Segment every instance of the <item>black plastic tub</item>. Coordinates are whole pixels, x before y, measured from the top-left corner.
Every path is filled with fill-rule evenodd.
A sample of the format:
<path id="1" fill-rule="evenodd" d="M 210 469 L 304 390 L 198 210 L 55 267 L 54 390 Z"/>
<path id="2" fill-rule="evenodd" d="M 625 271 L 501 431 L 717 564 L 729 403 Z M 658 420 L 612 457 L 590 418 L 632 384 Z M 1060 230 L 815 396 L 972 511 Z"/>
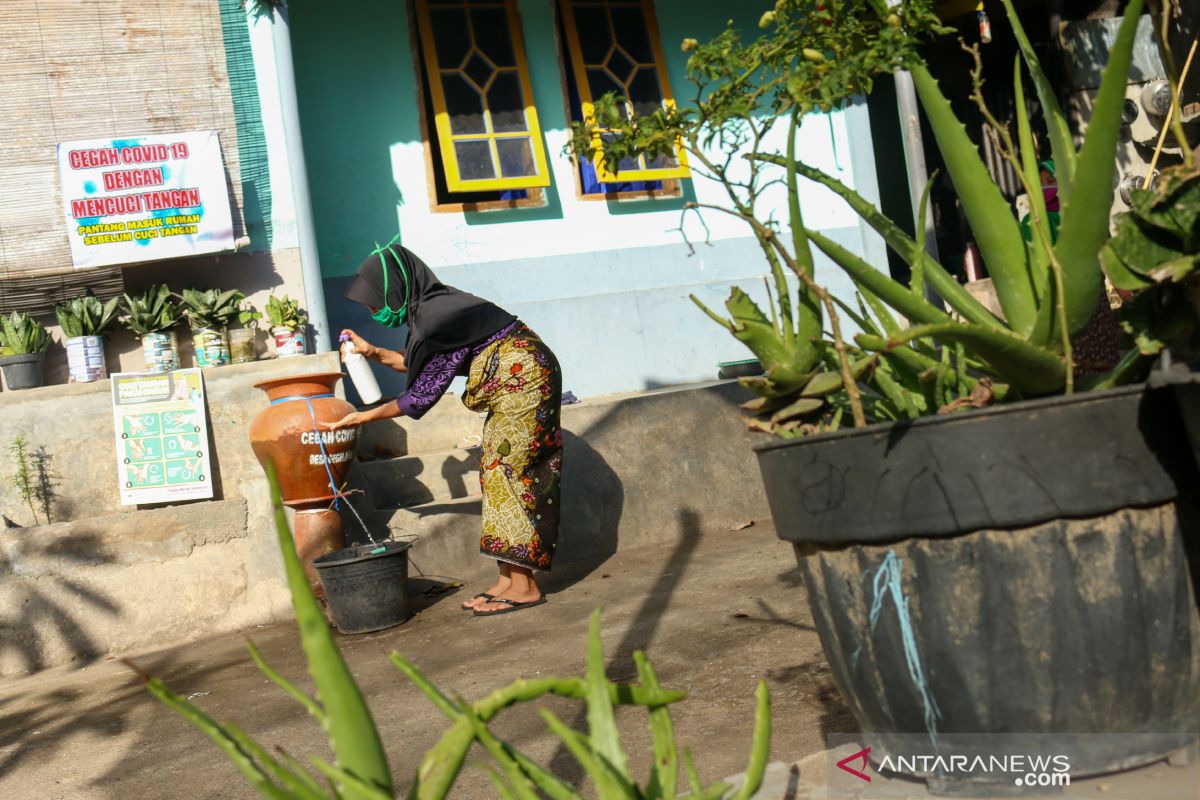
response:
<path id="1" fill-rule="evenodd" d="M 1131 386 L 1109 391 L 1010 404 L 903 424 L 884 424 L 762 446 L 756 450 L 778 536 L 794 544 L 818 632 L 833 674 L 875 758 L 903 755 L 907 734 L 923 734 L 945 752 L 955 752 L 958 741 L 969 751 L 978 733 L 1049 737 L 1068 758 L 1072 780 L 1150 763 L 1193 747 L 1200 727 L 1200 508 L 1196 467 L 1174 392 Z M 1013 791 L 1012 777 L 960 773 L 924 775 L 932 792 L 980 796 Z"/>
<path id="2" fill-rule="evenodd" d="M 410 617 L 407 599 L 408 569 L 408 552 L 412 542 L 385 542 L 380 544 L 367 544 L 348 547 L 315 559 L 313 564 L 325 590 L 326 598 L 338 630 L 347 634 L 365 633 L 385 629 L 405 622 Z"/>

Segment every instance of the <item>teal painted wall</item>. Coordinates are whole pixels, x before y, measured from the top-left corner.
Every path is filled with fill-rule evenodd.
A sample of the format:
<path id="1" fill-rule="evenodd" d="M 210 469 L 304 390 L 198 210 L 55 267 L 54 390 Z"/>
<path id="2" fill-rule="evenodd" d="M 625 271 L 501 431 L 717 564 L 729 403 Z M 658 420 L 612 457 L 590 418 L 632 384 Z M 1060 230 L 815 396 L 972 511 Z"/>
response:
<path id="1" fill-rule="evenodd" d="M 518 0 L 535 99 L 553 174 L 545 208 L 465 213 L 435 213 L 430 207 L 407 10 L 400 0 L 363 0 L 350 6 L 314 0 L 291 0 L 290 10 L 304 143 L 331 324 L 366 325 L 366 317 L 340 299 L 347 279 L 373 246 L 400 231 L 403 243 L 422 256 L 446 282 L 497 301 L 520 315 L 552 344 L 564 365 L 565 387 L 584 395 L 713 378 L 717 361 L 746 357 L 744 348 L 694 308 L 687 295 L 694 293 L 717 305 L 735 284 L 757 294 L 767 267 L 744 223 L 719 215 L 706 216 L 707 233 L 694 219 L 685 224 L 697 253 L 693 254 L 680 234 L 682 199 L 622 203 L 577 199 L 573 164 L 562 154 L 567 124 L 552 0 Z M 813 117 L 802 127 L 801 148 L 808 160 L 840 173 L 870 196 L 874 190 L 873 164 L 862 159 L 864 126 L 847 123 L 866 112 L 856 107 L 827 118 Z M 730 18 L 729 3 L 718 0 L 658 0 L 657 13 L 668 70 L 676 97 L 684 100 L 694 94 L 678 44 L 687 36 L 703 40 L 719 33 Z M 807 223 L 829 232 L 853 250 L 868 253 L 873 249 L 853 214 L 813 186 L 803 196 Z M 739 4 L 733 22 L 749 37 L 757 36 L 757 19 L 772 2 L 757 0 Z M 720 202 L 724 191 L 710 181 L 689 181 L 689 195 Z M 822 271 L 831 287 L 843 287 L 845 279 L 828 265 Z M 374 329 L 383 342 L 390 334 Z"/>

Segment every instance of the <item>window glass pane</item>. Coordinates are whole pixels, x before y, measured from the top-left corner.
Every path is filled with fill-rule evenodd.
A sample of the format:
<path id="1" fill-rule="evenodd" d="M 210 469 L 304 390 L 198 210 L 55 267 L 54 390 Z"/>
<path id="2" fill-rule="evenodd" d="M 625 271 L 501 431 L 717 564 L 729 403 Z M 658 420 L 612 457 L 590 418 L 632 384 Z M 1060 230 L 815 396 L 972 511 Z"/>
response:
<path id="1" fill-rule="evenodd" d="M 656 69 L 652 67 L 643 67 L 638 70 L 636 75 L 630 84 L 629 96 L 637 115 L 649 115 L 663 107 L 663 98 Z"/>
<path id="2" fill-rule="evenodd" d="M 488 92 L 487 97 L 494 132 L 515 132 L 528 130 L 523 99 L 518 76 L 515 71 L 500 73 L 496 75 Z"/>
<path id="3" fill-rule="evenodd" d="M 647 31 L 647 25 L 642 9 L 638 7 L 612 7 L 610 11 L 612 23 L 618 45 L 622 48 L 640 64 L 653 64 L 655 60 Z"/>
<path id="4" fill-rule="evenodd" d="M 626 84 L 634 72 L 637 68 L 635 64 L 626 56 L 620 48 L 615 48 L 607 61 L 607 66 L 609 71 L 617 80 L 620 84 Z"/>
<path id="5" fill-rule="evenodd" d="M 496 177 L 490 148 L 489 141 L 455 142 L 455 154 L 460 177 L 463 181 L 489 179 Z"/>
<path id="6" fill-rule="evenodd" d="M 625 97 L 625 93 L 623 87 L 616 83 L 607 72 L 601 69 L 588 69 L 587 72 L 589 87 L 594 101 L 598 101 L 603 95 L 609 92 L 615 92 L 621 97 Z M 624 110 L 624 104 L 620 105 Z"/>
<path id="7" fill-rule="evenodd" d="M 430 11 L 430 17 L 438 65 L 445 69 L 454 69 L 460 66 L 470 49 L 470 38 L 466 23 L 466 13 L 461 9 L 438 9 Z"/>
<path id="8" fill-rule="evenodd" d="M 461 75 L 453 73 L 442 73 L 442 80 L 447 110 L 449 114 L 452 134 L 470 134 L 487 133 L 483 115 L 483 105 L 481 96 Z"/>
<path id="9" fill-rule="evenodd" d="M 480 8 L 471 10 L 472 29 L 477 46 L 495 65 L 502 67 L 514 67 L 516 62 L 508 18 L 503 8 Z"/>
<path id="10" fill-rule="evenodd" d="M 573 10 L 581 49 L 585 64 L 596 65 L 604 61 L 613 44 L 607 13 L 603 7 L 587 7 L 576 4 Z"/>
<path id="11" fill-rule="evenodd" d="M 463 72 L 481 89 L 486 89 L 494 70 L 493 66 L 476 51 L 470 58 L 464 68 Z"/>
<path id="12" fill-rule="evenodd" d="M 530 139 L 522 137 L 520 138 L 500 138 L 496 139 L 502 177 L 521 177 L 536 175 L 536 166 L 533 156 Z"/>

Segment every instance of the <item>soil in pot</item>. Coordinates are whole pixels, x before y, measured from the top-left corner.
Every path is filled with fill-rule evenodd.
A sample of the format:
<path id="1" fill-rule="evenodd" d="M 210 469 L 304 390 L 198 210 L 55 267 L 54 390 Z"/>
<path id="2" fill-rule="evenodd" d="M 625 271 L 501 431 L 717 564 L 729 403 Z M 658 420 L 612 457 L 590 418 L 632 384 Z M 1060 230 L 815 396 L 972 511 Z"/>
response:
<path id="1" fill-rule="evenodd" d="M 385 542 L 347 547 L 314 560 L 313 564 L 324 588 L 326 599 L 338 630 L 348 634 L 371 632 L 401 624 L 409 618 L 407 598 L 409 542 Z"/>
<path id="2" fill-rule="evenodd" d="M 0 366 L 3 370 L 6 385 L 9 390 L 19 390 L 40 387 L 44 382 L 44 373 L 45 351 L 33 354 L 23 354 L 0 357 Z"/>

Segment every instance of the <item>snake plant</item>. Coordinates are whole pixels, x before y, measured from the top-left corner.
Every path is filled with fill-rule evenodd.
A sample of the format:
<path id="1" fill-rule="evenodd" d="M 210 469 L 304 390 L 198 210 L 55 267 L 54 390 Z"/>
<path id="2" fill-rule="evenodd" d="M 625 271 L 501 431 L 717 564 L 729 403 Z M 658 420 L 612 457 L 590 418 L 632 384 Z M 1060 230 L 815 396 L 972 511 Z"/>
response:
<path id="1" fill-rule="evenodd" d="M 149 289 L 137 295 L 124 294 L 122 303 L 126 326 L 140 337 L 152 333 L 164 332 L 178 325 L 182 318 L 182 313 L 174 296 L 168 287 L 164 284 Z"/>
<path id="2" fill-rule="evenodd" d="M 65 336 L 69 338 L 76 338 L 86 336 L 100 336 L 110 329 L 117 320 L 118 316 L 120 297 L 115 297 L 103 304 L 90 291 L 87 295 L 73 299 L 55 307 L 56 316 Z"/>
<path id="3" fill-rule="evenodd" d="M 0 316 L 0 356 L 36 354 L 44 351 L 49 344 L 49 337 L 44 327 L 36 320 L 26 313 L 14 311 L 8 317 Z"/>
<path id="4" fill-rule="evenodd" d="M 184 289 L 179 296 L 185 314 L 193 331 L 207 328 L 220 329 L 227 327 L 238 315 L 240 305 L 244 299 L 244 294 L 238 290 L 230 290 L 210 289 L 206 290 Z"/>
<path id="5" fill-rule="evenodd" d="M 541 712 L 549 729 L 584 767 L 603 798 L 674 800 L 678 797 L 747 800 L 761 785 L 770 749 L 770 704 L 765 682 L 759 681 L 753 740 L 744 784 L 736 793 L 725 783 L 702 785 L 687 750 L 682 753 L 690 790 L 680 793 L 677 781 L 680 759 L 668 707 L 686 697 L 683 692 L 662 689 L 644 653 L 634 653 L 639 684 L 614 684 L 606 678 L 597 609 L 590 624 L 585 677 L 522 679 L 471 704 L 436 687 L 413 663 L 394 651 L 389 660 L 452 721 L 448 730 L 425 755 L 406 795 L 414 800 L 437 800 L 449 796 L 472 747 L 477 741 L 499 769 L 489 772 L 501 797 L 531 800 L 541 797 L 583 800 L 577 790 L 492 733 L 487 724 L 505 708 L 549 695 L 585 701 L 589 731 L 585 734 L 567 727 L 547 709 Z M 318 721 L 332 745 L 334 764 L 314 755 L 306 766 L 282 750 L 277 757 L 233 723 L 218 722 L 193 703 L 130 663 L 154 696 L 213 740 L 260 796 L 282 800 L 392 800 L 395 788 L 388 761 L 368 706 L 337 645 L 310 586 L 290 532 L 273 466 L 267 465 L 277 539 L 282 554 L 303 648 L 317 693 L 312 697 L 267 664 L 253 644 L 247 646 L 258 668 Z M 614 705 L 642 706 L 649 712 L 654 760 L 648 785 L 641 789 L 634 780 L 614 720 Z"/>

